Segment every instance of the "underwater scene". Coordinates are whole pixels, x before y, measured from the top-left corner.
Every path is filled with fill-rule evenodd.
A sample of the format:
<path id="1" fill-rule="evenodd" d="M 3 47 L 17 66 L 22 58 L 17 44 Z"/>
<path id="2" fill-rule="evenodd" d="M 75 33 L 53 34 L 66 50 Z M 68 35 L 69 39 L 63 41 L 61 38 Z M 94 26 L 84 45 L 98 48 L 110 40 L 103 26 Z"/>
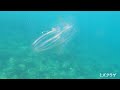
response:
<path id="1" fill-rule="evenodd" d="M 0 79 L 119 79 L 120 77 L 120 11 L 0 11 Z"/>

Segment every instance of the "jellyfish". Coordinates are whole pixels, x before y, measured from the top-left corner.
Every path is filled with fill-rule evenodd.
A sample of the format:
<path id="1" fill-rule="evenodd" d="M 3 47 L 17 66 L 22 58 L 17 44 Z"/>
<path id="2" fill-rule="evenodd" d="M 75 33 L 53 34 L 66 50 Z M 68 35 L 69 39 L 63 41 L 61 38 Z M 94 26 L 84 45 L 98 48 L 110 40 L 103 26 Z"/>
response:
<path id="1" fill-rule="evenodd" d="M 73 32 L 73 26 L 68 24 L 67 24 L 63 26 L 58 26 L 51 29 L 49 32 L 45 33 L 36 39 L 32 44 L 32 46 L 35 51 L 39 51 L 40 52 L 45 51 L 52 48 L 61 44 L 63 44 L 69 40 L 70 40 L 71 36 L 72 38 Z"/>

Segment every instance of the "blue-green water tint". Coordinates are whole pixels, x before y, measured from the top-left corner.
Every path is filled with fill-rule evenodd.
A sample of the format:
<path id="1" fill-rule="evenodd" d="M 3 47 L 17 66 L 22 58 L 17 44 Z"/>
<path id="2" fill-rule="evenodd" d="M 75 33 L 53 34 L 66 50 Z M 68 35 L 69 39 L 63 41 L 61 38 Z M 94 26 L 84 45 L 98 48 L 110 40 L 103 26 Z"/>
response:
<path id="1" fill-rule="evenodd" d="M 18 12 L 14 11 L 4 12 L 1 11 L 0 14 L 0 78 L 39 78 L 61 78 L 59 79 L 66 78 L 73 78 L 78 79 L 78 78 L 82 79 L 93 78 L 97 79 L 102 78 L 101 76 L 100 78 L 100 73 L 117 73 L 116 77 L 103 77 L 104 78 L 120 78 L 120 12 L 110 11 L 111 12 L 105 11 L 70 11 L 72 12 L 64 11 L 32 11 L 30 12 L 26 11 L 22 12 L 18 11 Z M 44 52 L 40 52 L 40 53 L 34 51 L 31 46 L 35 39 L 42 35 L 42 32 L 45 33 L 49 31 L 54 27 L 63 23 L 74 24 L 74 29 L 72 30 L 76 30 L 76 33 L 74 33 L 73 37 L 67 42 L 61 45 L 59 45 L 51 49 Z"/>

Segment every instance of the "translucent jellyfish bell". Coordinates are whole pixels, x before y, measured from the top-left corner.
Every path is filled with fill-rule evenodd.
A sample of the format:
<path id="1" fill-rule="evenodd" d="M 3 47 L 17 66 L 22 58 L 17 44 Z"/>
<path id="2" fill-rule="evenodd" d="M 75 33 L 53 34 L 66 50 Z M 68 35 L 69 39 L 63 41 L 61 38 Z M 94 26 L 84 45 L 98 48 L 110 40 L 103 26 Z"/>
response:
<path id="1" fill-rule="evenodd" d="M 34 50 L 36 51 L 40 51 L 39 52 L 47 50 L 52 48 L 65 42 L 68 40 L 69 40 L 73 33 L 72 30 L 73 30 L 71 25 L 68 24 L 62 27 L 59 27 L 59 26 L 55 28 L 51 28 L 53 29 L 48 32 L 44 34 L 35 40 L 32 45 Z"/>

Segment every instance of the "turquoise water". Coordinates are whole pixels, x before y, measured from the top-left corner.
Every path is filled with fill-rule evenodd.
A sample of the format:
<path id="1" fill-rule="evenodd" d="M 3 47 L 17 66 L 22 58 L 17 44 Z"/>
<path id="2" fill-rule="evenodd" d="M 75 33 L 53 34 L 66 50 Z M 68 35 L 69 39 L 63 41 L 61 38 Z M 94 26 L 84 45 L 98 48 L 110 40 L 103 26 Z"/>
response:
<path id="1" fill-rule="evenodd" d="M 22 11 L 0 11 L 0 78 L 3 79 L 10 79 L 8 78 L 17 79 L 46 79 L 90 79 L 113 78 L 120 78 L 120 11 Z M 32 46 L 32 43 L 39 37 L 50 31 L 53 28 L 57 26 L 61 26 L 61 24 L 68 24 L 73 25 L 71 31 L 67 31 L 59 38 L 53 43 L 49 44 L 53 47 L 41 52 L 36 52 Z M 45 39 L 41 40 L 38 46 L 40 45 L 54 36 L 52 33 L 50 37 L 49 34 L 44 37 Z M 116 77 L 102 77 L 99 75 L 105 73 L 112 73 L 112 74 L 116 73 Z M 48 43 L 46 43 L 40 48 L 38 48 L 40 51 L 43 47 L 47 48 Z M 69 40 L 65 39 L 72 34 Z M 61 41 L 66 40 L 65 43 Z M 46 45 L 46 47 L 43 46 Z"/>

